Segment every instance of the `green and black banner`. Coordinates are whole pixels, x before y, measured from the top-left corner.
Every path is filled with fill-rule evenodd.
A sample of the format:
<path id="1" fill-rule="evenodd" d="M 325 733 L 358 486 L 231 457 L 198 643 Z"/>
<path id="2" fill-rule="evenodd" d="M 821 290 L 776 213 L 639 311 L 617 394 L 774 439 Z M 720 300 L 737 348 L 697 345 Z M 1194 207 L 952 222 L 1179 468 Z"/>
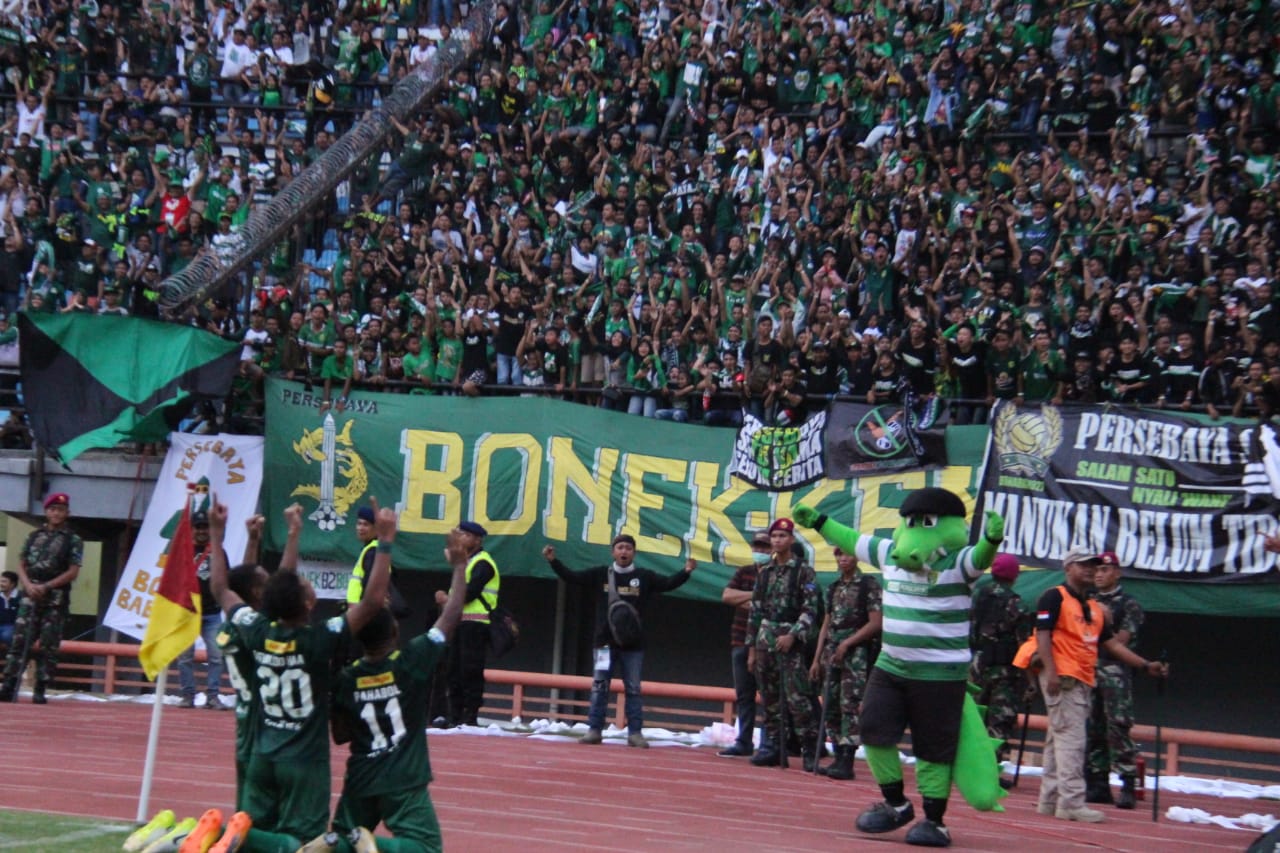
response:
<path id="1" fill-rule="evenodd" d="M 1001 549 L 1017 556 L 1024 565 L 1059 569 L 1063 555 L 1073 548 L 1115 552 L 1126 574 L 1155 579 L 1228 582 L 1279 581 L 1278 556 L 1264 551 L 1263 538 L 1280 530 L 1280 482 L 1274 482 L 1280 462 L 1274 427 L 1266 424 L 1210 421 L 1190 416 L 1121 407 L 1080 408 L 1016 406 L 1002 401 L 994 410 L 977 508 L 997 512 L 1005 519 L 1006 539 Z"/>
<path id="2" fill-rule="evenodd" d="M 87 449 L 113 447 L 123 441 L 153 442 L 163 440 L 196 399 L 226 396 L 238 368 L 240 344 L 193 327 L 131 317 L 78 314 L 19 314 L 20 362 L 25 402 L 35 439 L 66 464 Z"/>
<path id="3" fill-rule="evenodd" d="M 928 401 L 916 403 L 908 402 L 880 405 L 844 402 L 833 404 L 828 410 L 825 463 L 828 475 L 834 477 L 855 477 L 911 469 L 945 466 L 947 462 L 945 433 L 941 425 L 932 423 L 933 404 Z M 931 417 L 921 418 L 921 410 L 929 412 Z"/>
<path id="4" fill-rule="evenodd" d="M 811 484 L 826 475 L 824 460 L 824 438 L 826 430 L 827 412 L 814 413 L 799 426 L 767 426 L 752 414 L 744 413 L 744 422 L 737 434 L 730 469 L 732 474 L 757 488 L 769 491 L 789 491 Z"/>

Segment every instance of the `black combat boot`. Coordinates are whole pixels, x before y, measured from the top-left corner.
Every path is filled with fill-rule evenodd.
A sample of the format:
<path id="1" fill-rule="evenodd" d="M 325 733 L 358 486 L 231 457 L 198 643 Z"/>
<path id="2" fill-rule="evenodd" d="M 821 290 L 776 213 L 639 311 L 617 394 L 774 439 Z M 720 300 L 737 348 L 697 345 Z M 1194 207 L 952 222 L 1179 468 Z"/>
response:
<path id="1" fill-rule="evenodd" d="M 829 778 L 837 780 L 852 780 L 854 776 L 853 766 L 855 747 L 842 745 L 836 747 L 836 756 L 832 764 L 826 768 L 824 774 Z"/>
<path id="2" fill-rule="evenodd" d="M 829 779 L 836 779 L 845 780 L 854 778 L 854 747 L 836 747 L 836 759 L 822 774 Z"/>
<path id="3" fill-rule="evenodd" d="M 45 705 L 48 701 L 45 695 L 46 682 L 42 681 L 35 681 L 32 700 L 32 704 Z"/>
<path id="4" fill-rule="evenodd" d="M 804 747 L 802 750 L 802 762 L 803 770 L 808 773 L 813 773 L 816 768 L 818 760 L 818 755 L 815 749 L 811 747 Z"/>
<path id="5" fill-rule="evenodd" d="M 1086 803 L 1095 804 L 1109 804 L 1113 802 L 1109 781 L 1109 774 L 1105 771 L 1101 774 L 1089 769 L 1086 773 Z"/>
<path id="6" fill-rule="evenodd" d="M 1127 774 L 1121 777 L 1122 781 L 1122 788 L 1115 802 L 1116 808 L 1124 810 L 1133 810 L 1135 807 L 1135 776 Z"/>
<path id="7" fill-rule="evenodd" d="M 771 744 L 763 744 L 760 748 L 756 750 L 750 761 L 753 766 L 764 767 L 770 767 L 779 766 L 780 762 L 780 756 L 776 748 Z"/>
<path id="8" fill-rule="evenodd" d="M 17 702 L 17 692 L 15 680 L 6 680 L 0 687 L 0 702 Z"/>

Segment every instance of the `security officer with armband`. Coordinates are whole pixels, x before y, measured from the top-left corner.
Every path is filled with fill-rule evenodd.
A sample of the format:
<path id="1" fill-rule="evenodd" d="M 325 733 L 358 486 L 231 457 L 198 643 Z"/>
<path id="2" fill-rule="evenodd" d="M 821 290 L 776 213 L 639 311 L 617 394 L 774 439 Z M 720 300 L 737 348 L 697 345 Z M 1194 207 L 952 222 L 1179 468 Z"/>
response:
<path id="1" fill-rule="evenodd" d="M 994 558 L 991 568 L 992 582 L 982 585 L 974 595 L 970 628 L 970 644 L 973 656 L 970 668 L 970 679 L 980 690 L 976 703 L 987 706 L 986 725 L 989 735 L 1003 741 L 997 752 L 998 760 L 1006 760 L 1010 749 L 1009 740 L 1016 724 L 1018 711 L 1027 690 L 1027 681 L 1022 671 L 1012 665 L 1019 646 L 1029 634 L 1030 626 L 1019 595 L 1012 589 L 1019 572 L 1019 563 L 1013 555 L 1001 553 Z"/>
<path id="2" fill-rule="evenodd" d="M 763 744 L 750 761 L 755 766 L 777 766 L 792 732 L 801 739 L 805 771 L 812 772 L 817 760 L 816 747 L 817 719 L 811 697 L 813 692 L 809 674 L 809 650 L 816 639 L 821 613 L 821 600 L 814 569 L 793 553 L 794 524 L 790 518 L 779 518 L 769 527 L 769 534 L 773 556 L 772 561 L 761 569 L 754 589 L 747 630 L 748 666 L 754 670 L 764 703 L 767 730 L 773 735 L 769 744 Z M 782 702 L 786 702 L 791 731 L 781 732 Z"/>
<path id="3" fill-rule="evenodd" d="M 478 725 L 477 715 L 483 700 L 485 659 L 489 642 L 490 611 L 499 604 L 500 576 L 495 560 L 482 548 L 487 532 L 480 524 L 466 520 L 457 526 L 468 557 L 466 569 L 466 596 L 460 623 L 449 651 L 449 725 Z"/>
<path id="4" fill-rule="evenodd" d="M 1086 803 L 1111 803 L 1110 770 L 1115 769 L 1122 782 L 1121 792 L 1114 802 L 1118 809 L 1134 809 L 1137 749 L 1130 734 L 1133 723 L 1132 675 L 1130 667 L 1116 658 L 1106 649 L 1100 647 L 1095 672 L 1095 688 L 1092 695 L 1092 707 L 1087 728 L 1086 777 Z M 1139 631 L 1145 619 L 1143 607 L 1119 585 L 1123 571 L 1114 552 L 1103 552 L 1095 575 L 1095 600 L 1108 611 L 1110 628 L 1119 641 L 1132 651 L 1136 651 Z"/>

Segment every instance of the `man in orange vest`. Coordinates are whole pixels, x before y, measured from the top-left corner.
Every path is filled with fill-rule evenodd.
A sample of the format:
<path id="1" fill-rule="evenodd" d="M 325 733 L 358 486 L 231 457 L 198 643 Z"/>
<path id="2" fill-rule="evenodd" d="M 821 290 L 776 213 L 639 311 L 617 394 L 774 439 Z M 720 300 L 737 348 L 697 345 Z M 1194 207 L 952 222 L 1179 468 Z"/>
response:
<path id="1" fill-rule="evenodd" d="M 1065 820 L 1095 823 L 1105 820 L 1103 813 L 1085 806 L 1084 760 L 1087 724 L 1099 644 L 1106 648 L 1113 658 L 1157 677 L 1167 677 L 1169 667 L 1164 662 L 1148 661 L 1126 647 L 1112 632 L 1105 609 L 1089 598 L 1097 568 L 1105 558 L 1089 550 L 1073 549 L 1064 558 L 1065 583 L 1045 591 L 1037 602 L 1034 639 L 1025 644 L 1014 664 L 1026 667 L 1034 649 L 1042 666 L 1038 677 L 1047 708 L 1049 724 L 1044 749 L 1044 767 L 1037 812 Z"/>

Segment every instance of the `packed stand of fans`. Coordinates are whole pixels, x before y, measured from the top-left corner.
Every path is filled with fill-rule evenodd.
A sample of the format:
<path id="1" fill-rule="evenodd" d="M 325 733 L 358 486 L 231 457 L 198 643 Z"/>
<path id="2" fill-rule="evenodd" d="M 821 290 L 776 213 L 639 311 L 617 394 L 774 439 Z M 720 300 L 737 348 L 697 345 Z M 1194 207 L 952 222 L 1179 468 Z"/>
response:
<path id="1" fill-rule="evenodd" d="M 952 423 L 982 423 L 992 400 L 1141 403 L 1224 414 L 1256 414 L 1266 386 L 1280 387 L 1280 323 L 1272 281 L 1277 202 L 1277 62 L 1271 6 L 1217 2 L 1098 4 L 824 0 L 814 3 L 543 0 L 469 37 L 477 49 L 427 111 L 399 123 L 382 156 L 367 163 L 227 297 L 193 309 L 186 321 L 244 341 L 241 378 L 222 418 L 249 423 L 260 414 L 263 376 L 310 377 L 337 408 L 354 386 L 421 393 L 545 393 L 642 416 L 736 425 L 744 409 L 774 423 L 797 423 L 824 398 L 946 400 Z M 250 212 L 314 160 L 398 79 L 431 57 L 465 10 L 451 1 L 182 2 L 124 6 L 9 0 L 0 24 L 4 116 L 0 290 L 5 310 L 154 314 L 158 283 L 203 251 L 219 252 Z"/>

